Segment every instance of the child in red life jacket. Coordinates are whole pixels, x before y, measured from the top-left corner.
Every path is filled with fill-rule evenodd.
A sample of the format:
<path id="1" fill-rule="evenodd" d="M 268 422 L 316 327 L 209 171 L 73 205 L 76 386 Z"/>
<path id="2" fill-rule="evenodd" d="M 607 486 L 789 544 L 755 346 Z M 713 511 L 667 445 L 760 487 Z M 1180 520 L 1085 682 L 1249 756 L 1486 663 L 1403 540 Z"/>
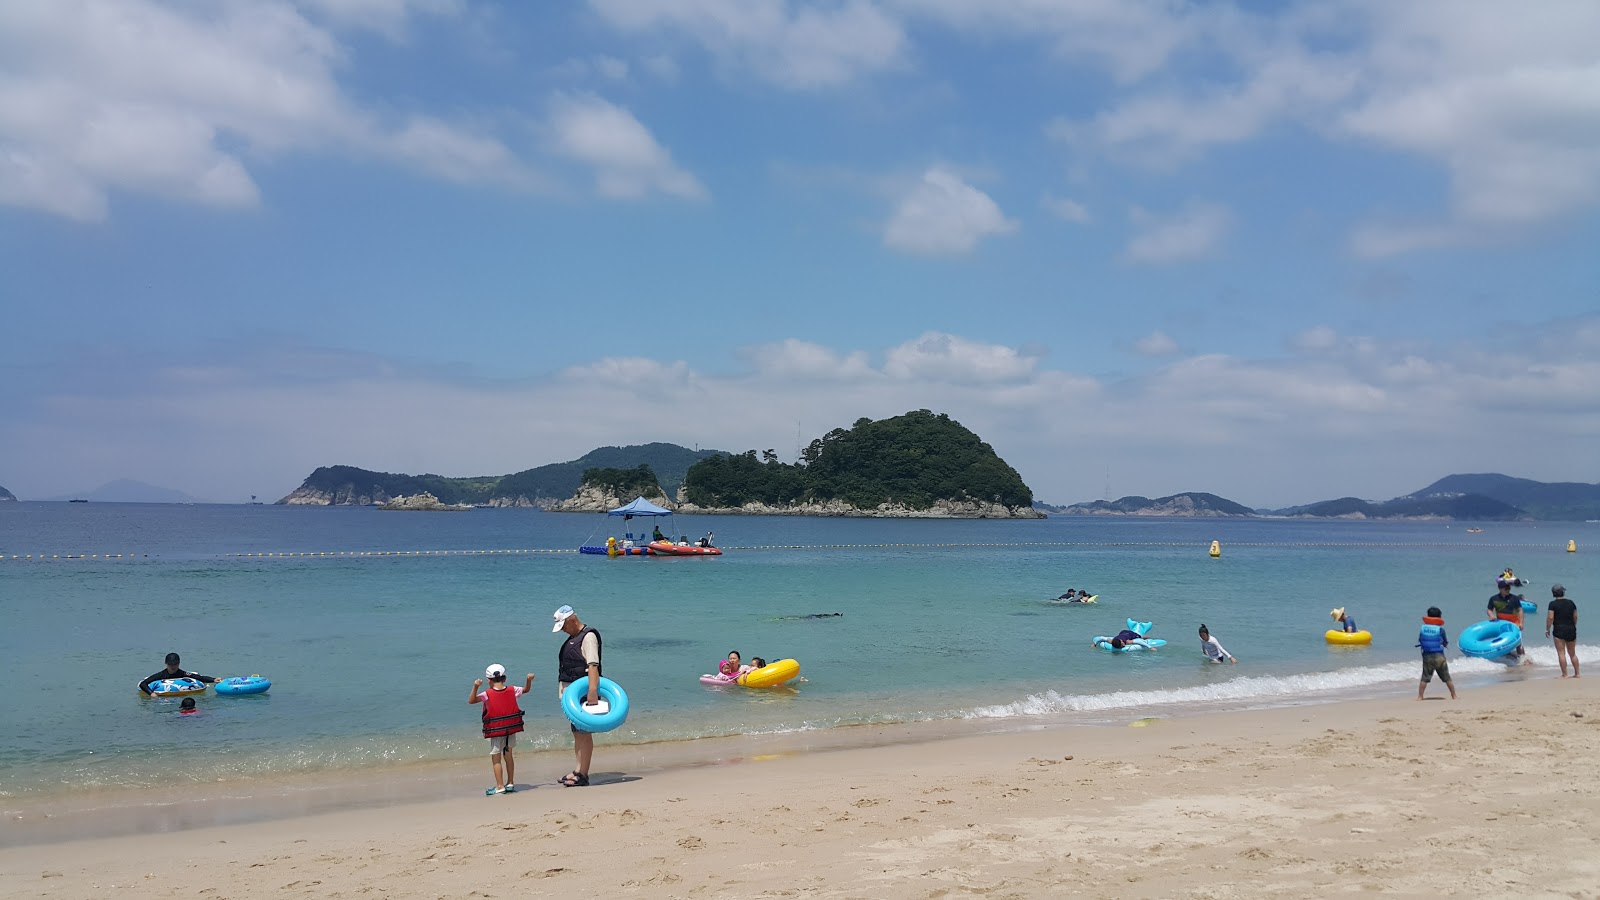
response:
<path id="1" fill-rule="evenodd" d="M 484 679 L 475 680 L 468 704 L 483 704 L 483 736 L 490 740 L 490 753 L 496 786 L 486 791 L 487 796 L 515 792 L 513 749 L 516 733 L 523 731 L 523 712 L 516 698 L 531 689 L 535 676 L 529 672 L 524 687 L 506 686 L 506 668 L 499 664 L 492 664 L 485 670 L 491 686 L 483 691 Z"/>

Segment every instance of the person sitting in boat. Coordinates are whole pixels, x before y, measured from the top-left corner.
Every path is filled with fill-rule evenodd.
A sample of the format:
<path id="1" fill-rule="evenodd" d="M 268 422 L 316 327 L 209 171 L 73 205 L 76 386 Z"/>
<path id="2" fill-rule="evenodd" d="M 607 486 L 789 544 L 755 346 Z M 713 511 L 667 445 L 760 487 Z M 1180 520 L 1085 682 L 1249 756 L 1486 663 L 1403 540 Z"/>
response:
<path id="1" fill-rule="evenodd" d="M 1151 644 L 1138 632 L 1125 628 L 1120 631 L 1111 639 L 1110 644 L 1113 649 L 1121 649 L 1128 645 L 1138 646 L 1151 651 L 1158 651 L 1159 648 Z"/>
<path id="2" fill-rule="evenodd" d="M 1343 632 L 1348 633 L 1354 633 L 1359 630 L 1353 617 L 1347 614 L 1343 607 L 1330 610 L 1331 617 L 1341 624 Z"/>
<path id="3" fill-rule="evenodd" d="M 669 540 L 661 531 L 659 525 L 653 526 L 652 541 L 660 542 Z"/>
<path id="4" fill-rule="evenodd" d="M 708 532 L 698 543 L 699 546 L 703 548 L 708 548 L 713 546 L 714 532 Z"/>

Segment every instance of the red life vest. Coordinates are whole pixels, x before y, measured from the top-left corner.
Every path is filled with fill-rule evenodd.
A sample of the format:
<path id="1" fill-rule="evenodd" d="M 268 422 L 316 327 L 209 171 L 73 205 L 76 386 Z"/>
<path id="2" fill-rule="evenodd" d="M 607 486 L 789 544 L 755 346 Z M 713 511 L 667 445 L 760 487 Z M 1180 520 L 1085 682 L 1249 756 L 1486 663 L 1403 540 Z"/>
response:
<path id="1" fill-rule="evenodd" d="M 485 693 L 482 716 L 483 722 L 483 737 L 488 738 L 504 736 L 524 731 L 523 721 L 524 713 L 517 702 L 515 689 L 508 687 L 502 690 L 488 689 Z"/>

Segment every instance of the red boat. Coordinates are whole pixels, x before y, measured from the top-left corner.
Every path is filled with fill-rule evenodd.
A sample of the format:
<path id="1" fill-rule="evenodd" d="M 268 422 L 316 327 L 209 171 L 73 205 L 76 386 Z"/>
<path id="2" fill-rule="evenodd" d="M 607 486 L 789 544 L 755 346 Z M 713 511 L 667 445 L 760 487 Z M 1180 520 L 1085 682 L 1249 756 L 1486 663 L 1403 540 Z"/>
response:
<path id="1" fill-rule="evenodd" d="M 678 543 L 667 541 L 654 541 L 647 546 L 652 555 L 669 556 L 711 556 L 722 555 L 722 550 L 713 546 L 702 546 L 698 544 Z"/>

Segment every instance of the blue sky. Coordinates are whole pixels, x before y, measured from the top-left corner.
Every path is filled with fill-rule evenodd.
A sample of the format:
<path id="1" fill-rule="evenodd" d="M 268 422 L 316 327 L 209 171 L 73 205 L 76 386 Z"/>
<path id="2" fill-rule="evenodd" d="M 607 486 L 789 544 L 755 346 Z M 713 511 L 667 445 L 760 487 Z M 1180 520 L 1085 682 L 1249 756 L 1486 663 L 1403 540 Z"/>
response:
<path id="1" fill-rule="evenodd" d="M 1514 11 L 1497 2 L 1186 3 L 1175 0 L 598 0 L 564 5 L 415 0 L 199 2 L 16 0 L 0 5 L 0 293 L 8 339 L 0 356 L 0 482 L 24 498 L 63 494 L 126 476 L 225 501 L 287 493 L 317 464 L 450 474 L 500 473 L 575 457 L 599 445 L 657 441 L 782 454 L 832 428 L 921 408 L 948 412 L 992 443 L 1044 501 L 1207 490 L 1256 506 L 1403 494 L 1450 472 L 1493 471 L 1545 480 L 1600 481 L 1600 5 L 1552 0 Z"/>

